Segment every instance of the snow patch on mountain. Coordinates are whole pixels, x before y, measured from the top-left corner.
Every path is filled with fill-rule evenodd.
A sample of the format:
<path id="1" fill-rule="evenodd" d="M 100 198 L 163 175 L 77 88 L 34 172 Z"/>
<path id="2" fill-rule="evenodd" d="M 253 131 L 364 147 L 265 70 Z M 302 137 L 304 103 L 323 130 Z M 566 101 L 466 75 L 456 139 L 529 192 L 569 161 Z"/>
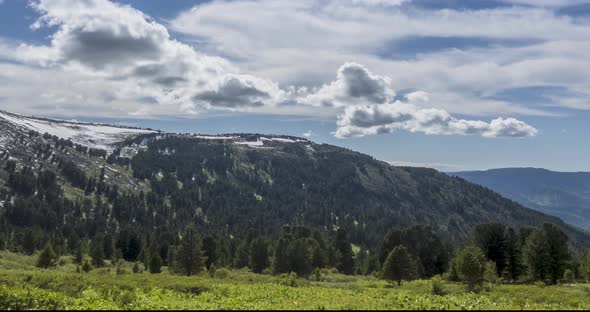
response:
<path id="1" fill-rule="evenodd" d="M 122 141 L 128 138 L 142 134 L 156 133 L 157 131 L 145 129 L 122 127 L 98 124 L 82 123 L 68 121 L 36 118 L 24 116 L 16 114 L 0 111 L 0 118 L 26 131 L 33 130 L 42 134 L 47 133 L 63 139 L 69 139 L 74 143 L 94 148 L 103 149 L 111 152 L 114 148 L 114 144 Z"/>

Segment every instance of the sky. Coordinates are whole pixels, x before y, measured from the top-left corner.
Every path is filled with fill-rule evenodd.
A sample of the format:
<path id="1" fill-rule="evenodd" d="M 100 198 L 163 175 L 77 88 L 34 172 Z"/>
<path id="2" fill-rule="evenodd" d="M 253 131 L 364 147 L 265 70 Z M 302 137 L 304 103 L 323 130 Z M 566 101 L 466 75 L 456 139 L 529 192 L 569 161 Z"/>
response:
<path id="1" fill-rule="evenodd" d="M 589 171 L 590 91 L 590 0 L 316 0 L 147 1 L 131 0 L 0 0 L 0 109 L 28 115 L 149 127 L 173 132 L 214 133 L 244 132 L 293 135 L 350 148 L 396 165 L 424 166 L 446 171 L 475 170 L 505 167 L 538 167 L 561 171 Z"/>

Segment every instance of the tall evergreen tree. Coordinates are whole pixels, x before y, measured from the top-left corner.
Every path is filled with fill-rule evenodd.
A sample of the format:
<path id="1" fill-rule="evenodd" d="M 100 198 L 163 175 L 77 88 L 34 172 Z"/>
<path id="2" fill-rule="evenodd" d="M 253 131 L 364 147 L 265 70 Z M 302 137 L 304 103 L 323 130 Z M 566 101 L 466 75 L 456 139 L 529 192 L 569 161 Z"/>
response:
<path id="1" fill-rule="evenodd" d="M 151 255 L 149 265 L 149 272 L 153 274 L 157 273 L 161 273 L 162 260 L 159 254 L 160 253 L 155 252 L 153 253 L 151 253 Z"/>
<path id="2" fill-rule="evenodd" d="M 571 258 L 567 243 L 568 238 L 555 224 L 545 223 L 539 228 L 532 232 L 527 239 L 523 252 L 525 261 L 531 278 L 538 280 L 546 281 L 555 284 L 562 277 L 567 267 L 568 262 Z"/>
<path id="3" fill-rule="evenodd" d="M 92 265 L 97 268 L 104 266 L 104 243 L 102 237 L 103 236 L 98 236 L 93 240 L 92 240 L 90 248 L 90 255 L 92 259 Z"/>
<path id="4" fill-rule="evenodd" d="M 288 251 L 288 241 L 283 238 L 278 240 L 274 249 L 273 260 L 273 274 L 289 273 L 290 269 L 290 261 Z"/>
<path id="5" fill-rule="evenodd" d="M 250 257 L 250 245 L 248 241 L 247 240 L 243 240 L 239 245 L 236 251 L 236 255 L 234 261 L 234 267 L 237 268 L 243 268 L 248 266 L 249 265 Z"/>
<path id="6" fill-rule="evenodd" d="M 474 236 L 474 241 L 479 248 L 483 251 L 486 258 L 496 263 L 497 275 L 501 275 L 507 263 L 506 255 L 507 257 L 507 248 L 506 227 L 500 223 L 484 223 L 476 226 L 473 236 Z"/>
<path id="7" fill-rule="evenodd" d="M 211 265 L 215 263 L 219 257 L 218 252 L 217 242 L 214 238 L 210 236 L 205 236 L 207 237 L 203 238 L 202 245 L 203 253 L 206 258 L 205 265 L 208 271 L 211 267 Z"/>
<path id="8" fill-rule="evenodd" d="M 268 247 L 265 241 L 261 238 L 257 238 L 252 241 L 249 254 L 250 256 L 250 267 L 254 273 L 260 273 L 269 266 Z"/>
<path id="9" fill-rule="evenodd" d="M 416 265 L 414 261 L 411 257 L 406 247 L 402 245 L 394 247 L 394 248 L 387 257 L 383 266 L 382 278 L 388 280 L 392 281 L 396 281 L 398 285 L 401 285 L 402 280 L 411 280 L 416 273 Z"/>
<path id="10" fill-rule="evenodd" d="M 334 247 L 339 253 L 337 269 L 340 272 L 347 275 L 354 275 L 354 257 L 351 244 L 347 237 L 347 232 L 343 229 L 337 229 L 336 236 L 334 242 Z"/>
<path id="11" fill-rule="evenodd" d="M 32 255 L 35 251 L 36 247 L 36 241 L 34 233 L 31 229 L 27 229 L 25 232 L 23 239 L 22 248 L 23 246 L 23 252 L 28 255 Z"/>
<path id="12" fill-rule="evenodd" d="M 507 276 L 511 280 L 518 280 L 520 276 L 521 276 L 525 269 L 522 260 L 522 247 L 520 241 L 520 239 L 514 230 L 510 228 L 507 235 L 506 242 L 506 267 L 503 272 L 507 273 L 502 275 Z"/>
<path id="13" fill-rule="evenodd" d="M 580 276 L 586 281 L 590 281 L 590 250 L 587 250 L 580 259 L 580 264 L 579 268 Z"/>
<path id="14" fill-rule="evenodd" d="M 202 253 L 200 243 L 201 241 L 196 231 L 192 225 L 188 225 L 184 230 L 179 248 L 175 255 L 175 268 L 177 272 L 190 276 L 198 273 L 202 271 L 205 260 Z"/>
<path id="15" fill-rule="evenodd" d="M 313 269 L 311 261 L 311 257 L 306 239 L 301 238 L 290 242 L 288 249 L 288 254 L 290 266 L 290 271 L 297 273 L 297 275 L 302 276 L 306 276 L 310 274 Z"/>

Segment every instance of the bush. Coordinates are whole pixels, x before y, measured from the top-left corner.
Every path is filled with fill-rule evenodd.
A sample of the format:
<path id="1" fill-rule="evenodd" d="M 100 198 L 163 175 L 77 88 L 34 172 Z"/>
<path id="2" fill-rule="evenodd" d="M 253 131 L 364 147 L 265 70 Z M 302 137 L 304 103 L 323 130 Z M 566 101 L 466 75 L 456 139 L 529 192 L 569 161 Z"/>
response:
<path id="1" fill-rule="evenodd" d="M 432 287 L 432 294 L 434 295 L 441 296 L 445 295 L 445 292 L 443 286 L 443 280 L 440 275 L 436 275 L 431 279 Z"/>
<path id="2" fill-rule="evenodd" d="M 284 273 L 279 276 L 279 283 L 282 285 L 293 287 L 297 287 L 298 285 L 297 274 L 293 272 L 292 272 L 288 274 L 286 273 Z"/>
<path id="3" fill-rule="evenodd" d="M 321 273 L 319 268 L 315 268 L 312 273 L 311 277 L 309 278 L 313 281 L 320 281 L 321 279 Z"/>
<path id="4" fill-rule="evenodd" d="M 574 282 L 575 278 L 575 275 L 573 271 L 569 269 L 566 269 L 564 273 L 564 275 L 562 281 L 564 283 L 570 283 Z"/>
<path id="5" fill-rule="evenodd" d="M 132 267 L 133 273 L 138 274 L 143 272 L 143 270 L 141 266 L 138 262 L 136 262 L 133 267 L 133 269 Z"/>
<path id="6" fill-rule="evenodd" d="M 82 270 L 86 273 L 87 273 L 93 269 L 93 268 L 89 261 L 87 260 L 83 263 Z"/>
<path id="7" fill-rule="evenodd" d="M 226 279 L 230 276 L 230 272 L 228 269 L 224 268 L 219 268 L 221 269 L 217 269 L 214 274 L 214 278 L 219 279 Z"/>

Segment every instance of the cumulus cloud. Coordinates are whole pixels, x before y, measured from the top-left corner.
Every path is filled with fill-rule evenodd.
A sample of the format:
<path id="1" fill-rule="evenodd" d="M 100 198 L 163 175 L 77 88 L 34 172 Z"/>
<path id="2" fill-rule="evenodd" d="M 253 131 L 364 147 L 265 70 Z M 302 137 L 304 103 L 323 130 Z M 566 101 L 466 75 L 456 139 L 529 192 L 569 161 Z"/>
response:
<path id="1" fill-rule="evenodd" d="M 311 89 L 333 80 L 333 69 L 350 60 L 363 64 L 380 73 L 393 73 L 392 82 L 399 91 L 418 87 L 437 99 L 430 104 L 454 114 L 476 115 L 507 114 L 548 115 L 556 110 L 540 106 L 527 106 L 517 101 L 492 100 L 477 95 L 492 95 L 506 89 L 531 86 L 556 85 L 572 90 L 590 90 L 590 82 L 586 73 L 590 70 L 590 62 L 586 54 L 590 40 L 590 24 L 584 19 L 556 14 L 555 8 L 579 3 L 583 0 L 504 0 L 511 3 L 532 5 L 500 6 L 476 10 L 462 9 L 426 10 L 409 2 L 398 5 L 401 1 L 308 0 L 292 1 L 270 0 L 237 0 L 233 1 L 215 1 L 197 5 L 181 13 L 169 23 L 175 31 L 197 38 L 205 49 L 222 53 L 236 58 L 255 75 L 268 77 L 283 85 L 304 85 Z M 398 44 L 404 41 L 417 43 L 413 50 L 406 50 Z M 552 103 L 557 107 L 564 106 L 564 96 Z M 461 46 L 461 42 L 474 42 L 474 45 Z"/>
<path id="2" fill-rule="evenodd" d="M 452 116 L 446 111 L 442 109 L 425 107 L 430 101 L 429 93 L 422 91 L 415 91 L 405 95 L 407 102 L 393 101 L 395 92 L 391 86 L 390 77 L 375 75 L 362 65 L 355 63 L 345 63 L 338 71 L 336 80 L 303 97 L 299 97 L 298 101 L 305 104 L 344 107 L 344 111 L 339 115 L 335 135 L 340 138 L 371 135 L 391 132 L 395 130 L 403 130 L 428 134 L 461 135 L 480 135 L 486 137 L 520 137 L 533 136 L 537 135 L 537 130 L 523 122 L 512 118 L 497 118 L 488 123 L 483 121 L 459 119 Z"/>
<path id="3" fill-rule="evenodd" d="M 298 99 L 300 103 L 317 106 L 334 106 L 339 107 L 361 103 L 384 103 L 390 100 L 395 96 L 395 92 L 391 87 L 391 79 L 387 77 L 376 75 L 372 73 L 362 65 L 355 63 L 346 63 L 339 68 L 337 75 L 337 79 L 331 83 L 323 86 L 316 92 Z"/>
<path id="4" fill-rule="evenodd" d="M 473 120 L 457 119 L 442 109 L 428 108 L 419 108 L 412 104 L 397 101 L 392 103 L 377 105 L 362 105 L 346 107 L 344 113 L 339 116 L 335 136 L 339 138 L 356 137 L 386 133 L 390 133 L 396 130 L 403 130 L 434 135 L 479 135 L 485 137 L 526 137 L 535 136 L 538 131 L 533 127 L 523 122 L 513 118 L 497 118 L 488 123 L 480 120 Z"/>
<path id="5" fill-rule="evenodd" d="M 196 51 L 191 47 L 173 39 L 165 27 L 132 7 L 105 0 L 66 1 L 62 0 L 39 0 L 32 2 L 32 7 L 41 15 L 31 28 L 56 27 L 49 45 L 37 45 L 21 44 L 16 55 L 23 62 L 40 65 L 46 68 L 58 68 L 90 80 L 100 77 L 120 86 L 115 99 L 129 99 L 136 95 L 136 101 L 144 105 L 136 111 L 142 114 L 179 113 L 197 113 L 204 109 L 214 108 L 235 110 L 276 104 L 281 98 L 282 92 L 273 82 L 250 75 L 240 74 L 237 68 L 221 57 L 209 56 Z M 147 104 L 145 98 L 151 99 Z"/>
<path id="6" fill-rule="evenodd" d="M 227 75 L 224 80 L 220 82 L 219 86 L 213 90 L 201 92 L 194 96 L 194 102 L 201 103 L 215 107 L 233 108 L 248 107 L 256 107 L 263 106 L 266 101 L 273 100 L 270 102 L 275 102 L 279 100 L 281 94 L 283 93 L 276 84 L 253 77 L 249 76 L 235 76 Z"/>

